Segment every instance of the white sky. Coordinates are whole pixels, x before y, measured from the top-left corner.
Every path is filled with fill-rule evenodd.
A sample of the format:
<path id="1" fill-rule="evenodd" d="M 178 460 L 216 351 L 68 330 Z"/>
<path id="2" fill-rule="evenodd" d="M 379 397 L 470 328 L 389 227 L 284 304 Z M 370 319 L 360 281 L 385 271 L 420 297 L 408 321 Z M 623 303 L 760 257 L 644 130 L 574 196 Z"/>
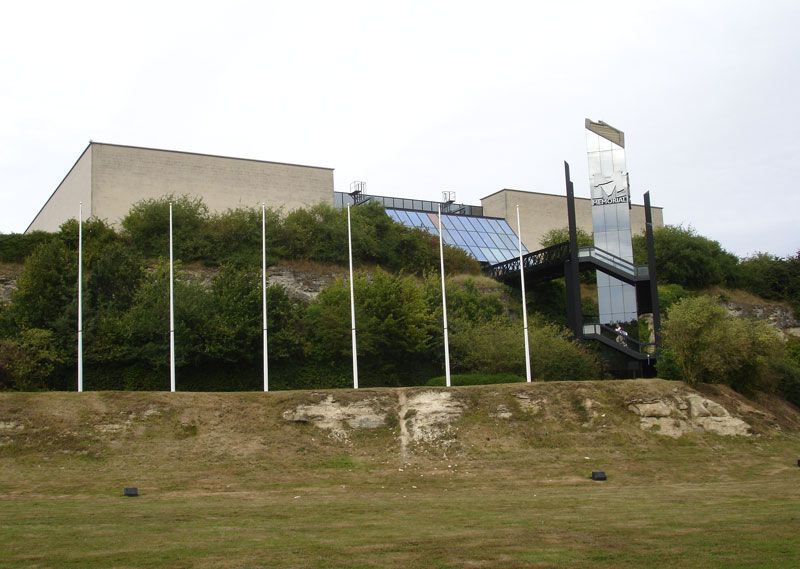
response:
<path id="1" fill-rule="evenodd" d="M 368 193 L 438 199 L 442 190 L 456 190 L 458 202 L 479 203 L 479 199 L 503 187 L 564 194 L 563 159 L 570 162 L 578 196 L 589 196 L 583 118 L 601 119 L 624 131 L 634 202 L 649 188 L 654 204 L 665 207 L 665 222 L 689 224 L 740 256 L 761 250 L 784 256 L 800 250 L 800 194 L 796 187 L 800 174 L 800 4 L 797 0 L 725 1 L 392 2 L 304 1 L 279 2 L 104 2 L 19 2 L 4 4 L 0 25 L 0 232 L 23 231 L 90 140 L 333 167 L 336 190 L 346 190 L 352 180 L 366 180 Z"/>

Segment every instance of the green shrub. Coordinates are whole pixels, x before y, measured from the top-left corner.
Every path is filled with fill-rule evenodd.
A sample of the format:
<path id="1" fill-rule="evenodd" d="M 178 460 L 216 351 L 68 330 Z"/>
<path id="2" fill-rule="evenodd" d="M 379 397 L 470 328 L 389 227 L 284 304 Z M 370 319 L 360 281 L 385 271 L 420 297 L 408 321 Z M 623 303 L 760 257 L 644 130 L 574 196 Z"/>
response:
<path id="1" fill-rule="evenodd" d="M 419 284 L 411 277 L 377 271 L 370 276 L 358 274 L 354 280 L 358 353 L 365 371 L 371 371 L 374 377 L 383 377 L 383 385 L 399 382 L 398 377 L 414 362 L 426 361 L 432 352 L 432 330 L 436 325 L 428 311 Z M 307 353 L 318 365 L 337 366 L 351 359 L 351 348 L 349 283 L 341 279 L 335 281 L 320 293 L 307 309 L 304 325 L 308 342 Z"/>
<path id="2" fill-rule="evenodd" d="M 15 263 L 21 263 L 39 246 L 44 243 L 53 239 L 53 234 L 41 231 L 33 231 L 33 232 L 22 234 L 16 233 L 4 234 L 0 234 L 0 262 Z"/>
<path id="3" fill-rule="evenodd" d="M 687 290 L 682 286 L 678 284 L 659 284 L 658 289 L 659 305 L 662 315 L 666 315 L 674 304 L 682 299 L 692 295 L 693 293 Z"/>
<path id="4" fill-rule="evenodd" d="M 570 241 L 569 240 L 569 227 L 562 227 L 564 228 L 552 229 L 545 233 L 540 240 L 542 249 L 543 248 Z M 593 235 L 580 228 L 577 228 L 577 239 L 579 247 L 589 247 L 594 245 Z"/>
<path id="5" fill-rule="evenodd" d="M 736 286 L 767 299 L 791 302 L 796 311 L 800 311 L 800 251 L 796 256 L 785 259 L 766 253 L 758 253 L 741 261 L 737 268 Z"/>
<path id="6" fill-rule="evenodd" d="M 507 373 L 524 376 L 525 366 L 524 341 L 522 323 L 503 318 L 484 322 L 473 323 L 466 321 L 455 321 L 451 327 L 450 344 L 451 363 L 455 372 L 488 374 Z M 532 378 L 544 380 L 596 379 L 601 376 L 601 369 L 596 359 L 586 350 L 572 339 L 568 330 L 532 317 L 529 327 L 529 341 Z"/>
<path id="7" fill-rule="evenodd" d="M 65 366 L 68 360 L 67 355 L 57 347 L 53 332 L 49 330 L 30 328 L 22 331 L 17 340 L 0 340 L 0 380 L 5 387 L 20 390 L 37 390 L 46 388 L 57 371 Z"/>
<path id="8" fill-rule="evenodd" d="M 260 266 L 262 253 L 262 213 L 260 208 L 240 208 L 209 216 L 203 225 L 203 240 L 204 248 L 202 261 L 208 265 L 238 264 Z M 266 207 L 265 211 L 266 247 L 268 264 L 274 264 L 277 259 L 286 256 L 280 241 L 283 229 L 279 213 Z"/>
<path id="9" fill-rule="evenodd" d="M 66 334 L 74 331 L 77 314 L 77 255 L 60 240 L 50 240 L 39 245 L 27 259 L 17 282 L 17 288 L 12 297 L 12 316 L 21 329 L 33 328 L 50 329 Z"/>
<path id="10" fill-rule="evenodd" d="M 766 323 L 732 317 L 712 298 L 705 296 L 682 299 L 672 307 L 663 327 L 663 337 L 664 345 L 683 379 L 690 383 L 725 383 L 742 392 L 762 386 L 767 378 L 770 363 L 783 359 L 783 345 L 776 331 Z"/>
<path id="11" fill-rule="evenodd" d="M 121 223 L 124 233 L 141 254 L 148 258 L 169 257 L 169 203 L 173 208 L 173 249 L 175 258 L 187 261 L 202 259 L 208 249 L 203 229 L 209 217 L 209 210 L 200 198 L 172 195 L 159 198 L 142 200 L 133 205 Z"/>
<path id="12" fill-rule="evenodd" d="M 654 230 L 654 238 L 657 275 L 659 282 L 677 284 L 690 289 L 701 289 L 714 285 L 733 284 L 738 258 L 723 250 L 719 243 L 699 235 L 692 227 L 686 228 L 679 226 L 665 226 Z M 639 264 L 645 264 L 647 260 L 645 237 L 640 235 L 633 238 L 635 261 Z"/>

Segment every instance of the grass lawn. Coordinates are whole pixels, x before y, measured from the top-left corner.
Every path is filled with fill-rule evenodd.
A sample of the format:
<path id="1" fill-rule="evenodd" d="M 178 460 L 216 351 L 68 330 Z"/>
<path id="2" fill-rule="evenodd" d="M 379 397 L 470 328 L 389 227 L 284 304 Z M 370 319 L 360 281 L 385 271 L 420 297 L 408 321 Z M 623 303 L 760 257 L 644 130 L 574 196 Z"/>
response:
<path id="1" fill-rule="evenodd" d="M 136 436 L 103 442 L 102 451 L 77 454 L 5 446 L 0 454 L 0 567 L 107 568 L 196 568 L 295 567 L 343 568 L 702 567 L 800 567 L 800 439 L 796 433 L 779 433 L 769 437 L 729 438 L 706 435 L 677 440 L 651 435 L 634 443 L 617 437 L 587 446 L 578 437 L 570 444 L 503 447 L 490 440 L 470 439 L 471 445 L 449 456 L 430 450 L 401 463 L 389 429 L 336 444 L 306 425 L 292 441 L 267 436 L 269 449 L 252 452 L 229 448 L 221 452 L 198 451 L 191 441 L 198 436 L 175 430 L 165 437 L 172 416 L 166 415 Z M 609 474 L 608 482 L 590 482 L 590 471 L 601 467 Z M 141 497 L 123 498 L 123 486 L 139 486 Z"/>

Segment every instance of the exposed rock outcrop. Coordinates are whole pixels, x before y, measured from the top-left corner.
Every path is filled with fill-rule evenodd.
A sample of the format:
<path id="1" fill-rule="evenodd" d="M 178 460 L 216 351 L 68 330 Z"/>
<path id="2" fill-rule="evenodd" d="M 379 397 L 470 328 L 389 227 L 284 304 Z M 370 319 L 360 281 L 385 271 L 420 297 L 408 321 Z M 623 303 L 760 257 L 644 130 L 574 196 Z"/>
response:
<path id="1" fill-rule="evenodd" d="M 721 405 L 698 394 L 676 394 L 669 398 L 652 401 L 629 402 L 628 409 L 640 417 L 641 429 L 676 438 L 691 432 L 708 432 L 726 436 L 750 436 L 750 425 L 738 418 L 734 417 Z"/>

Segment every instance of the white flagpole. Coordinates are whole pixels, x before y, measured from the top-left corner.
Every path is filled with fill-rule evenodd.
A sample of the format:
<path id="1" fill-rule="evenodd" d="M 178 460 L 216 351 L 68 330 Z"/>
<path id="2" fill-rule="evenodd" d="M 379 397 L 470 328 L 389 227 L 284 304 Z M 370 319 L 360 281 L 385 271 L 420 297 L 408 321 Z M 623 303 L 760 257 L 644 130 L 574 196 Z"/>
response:
<path id="1" fill-rule="evenodd" d="M 521 232 L 519 206 L 518 203 L 516 207 L 517 223 L 517 230 L 520 265 L 520 270 L 522 297 L 523 320 L 524 328 L 524 341 L 525 351 L 526 373 L 526 381 L 531 383 L 531 368 L 530 361 L 529 340 L 528 325 L 526 297 L 524 271 L 521 238 Z"/>
<path id="2" fill-rule="evenodd" d="M 353 381 L 354 389 L 358 389 L 358 377 L 357 354 L 356 331 L 354 304 L 354 282 L 353 267 L 352 244 L 351 230 L 350 205 L 348 203 L 347 210 L 348 235 L 349 264 L 350 284 L 351 330 L 352 339 Z"/>
<path id="3" fill-rule="evenodd" d="M 82 202 L 79 202 L 79 227 L 78 260 L 78 314 L 77 331 L 78 335 L 77 339 L 78 343 L 78 392 L 83 392 L 83 340 L 82 336 L 83 332 L 82 305 Z"/>
<path id="4" fill-rule="evenodd" d="M 264 376 L 263 381 L 263 389 L 265 392 L 269 391 L 268 370 L 268 340 L 267 317 L 266 279 L 266 233 L 265 210 L 265 204 L 262 202 L 262 301 L 263 323 L 263 372 Z"/>
<path id="5" fill-rule="evenodd" d="M 169 274 L 170 318 L 169 326 L 170 342 L 170 391 L 175 393 L 176 389 L 175 364 L 175 338 L 174 315 L 174 290 L 173 283 L 174 279 L 173 268 L 173 227 L 172 204 L 170 201 L 169 208 Z"/>
<path id="6" fill-rule="evenodd" d="M 446 386 L 451 387 L 451 380 L 449 356 L 448 324 L 447 319 L 445 281 L 445 276 L 443 254 L 442 226 L 441 205 L 438 205 L 438 222 L 439 236 L 440 254 L 441 276 L 442 293 L 443 315 L 443 324 L 444 342 L 445 358 Z"/>

